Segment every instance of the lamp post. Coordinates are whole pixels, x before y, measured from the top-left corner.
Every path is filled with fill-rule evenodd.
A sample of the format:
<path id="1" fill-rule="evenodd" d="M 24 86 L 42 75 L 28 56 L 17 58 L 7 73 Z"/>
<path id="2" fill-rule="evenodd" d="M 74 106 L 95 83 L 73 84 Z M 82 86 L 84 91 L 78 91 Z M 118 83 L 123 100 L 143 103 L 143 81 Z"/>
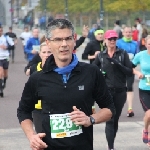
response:
<path id="1" fill-rule="evenodd" d="M 65 18 L 68 19 L 69 18 L 68 15 L 68 0 L 65 0 Z"/>
<path id="2" fill-rule="evenodd" d="M 19 0 L 16 0 L 16 5 L 17 15 L 18 20 L 19 18 Z"/>
<path id="3" fill-rule="evenodd" d="M 29 10 L 32 6 L 32 4 L 31 0 L 28 0 L 28 8 Z"/>
<path id="4" fill-rule="evenodd" d="M 100 20 L 102 28 L 103 26 L 103 19 L 104 15 L 103 4 L 103 0 L 100 0 Z"/>
<path id="5" fill-rule="evenodd" d="M 11 28 L 13 25 L 13 11 L 14 13 L 13 6 L 13 1 L 11 0 L 8 2 L 10 3 L 10 7 L 11 17 Z"/>
<path id="6" fill-rule="evenodd" d="M 45 18 L 45 24 L 43 25 L 46 30 L 47 18 L 47 9 L 46 4 L 47 6 L 47 0 L 43 0 L 43 4 L 42 2 L 43 6 L 43 15 Z"/>

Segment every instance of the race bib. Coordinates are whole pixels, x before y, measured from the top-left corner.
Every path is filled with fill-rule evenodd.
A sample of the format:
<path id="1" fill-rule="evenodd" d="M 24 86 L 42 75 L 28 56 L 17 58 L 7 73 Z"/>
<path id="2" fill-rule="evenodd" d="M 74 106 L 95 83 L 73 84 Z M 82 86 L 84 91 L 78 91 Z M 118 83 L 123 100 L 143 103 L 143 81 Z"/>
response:
<path id="1" fill-rule="evenodd" d="M 134 54 L 130 53 L 128 53 L 130 61 L 131 60 L 133 60 L 134 56 Z"/>
<path id="2" fill-rule="evenodd" d="M 38 53 L 40 50 L 40 46 L 38 45 L 33 45 L 32 47 L 34 51 L 35 49 Z"/>
<path id="3" fill-rule="evenodd" d="M 68 113 L 64 114 L 56 114 L 50 115 L 50 121 L 51 133 L 51 137 L 54 138 L 61 138 L 70 137 L 81 134 L 82 132 L 83 134 L 82 130 L 82 126 L 76 125 L 72 122 Z"/>
<path id="4" fill-rule="evenodd" d="M 150 87 L 150 75 L 145 75 L 146 81 L 146 85 L 149 85 Z"/>

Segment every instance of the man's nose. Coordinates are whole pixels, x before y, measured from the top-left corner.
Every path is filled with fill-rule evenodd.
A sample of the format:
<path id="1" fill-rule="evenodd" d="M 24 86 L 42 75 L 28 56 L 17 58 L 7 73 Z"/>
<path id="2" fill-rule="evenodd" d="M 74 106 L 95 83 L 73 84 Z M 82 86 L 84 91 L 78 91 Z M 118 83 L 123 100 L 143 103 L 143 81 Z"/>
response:
<path id="1" fill-rule="evenodd" d="M 67 44 L 66 40 L 63 39 L 62 42 L 62 46 L 67 46 Z"/>

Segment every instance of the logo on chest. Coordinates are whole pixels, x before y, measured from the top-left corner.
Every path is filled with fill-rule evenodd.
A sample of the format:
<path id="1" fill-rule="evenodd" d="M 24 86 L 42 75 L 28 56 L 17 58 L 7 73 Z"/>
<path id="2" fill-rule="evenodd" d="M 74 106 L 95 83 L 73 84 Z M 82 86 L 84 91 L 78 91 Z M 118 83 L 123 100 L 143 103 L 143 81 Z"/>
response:
<path id="1" fill-rule="evenodd" d="M 84 90 L 84 85 L 80 85 L 79 87 L 78 85 L 79 90 Z"/>

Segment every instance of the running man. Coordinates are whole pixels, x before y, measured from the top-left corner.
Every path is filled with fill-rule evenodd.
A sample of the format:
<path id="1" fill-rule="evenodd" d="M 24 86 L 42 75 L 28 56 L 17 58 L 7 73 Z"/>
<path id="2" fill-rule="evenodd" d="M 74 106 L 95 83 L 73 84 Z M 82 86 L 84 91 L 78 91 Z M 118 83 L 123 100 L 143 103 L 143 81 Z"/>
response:
<path id="1" fill-rule="evenodd" d="M 37 72 L 31 75 L 28 81 L 25 86 L 19 106 L 18 111 L 18 118 L 22 128 L 30 142 L 30 145 L 33 150 L 39 150 L 43 149 L 48 150 L 71 150 L 69 149 L 78 150 L 93 150 L 93 124 L 96 124 L 110 120 L 111 117 L 114 116 L 115 109 L 113 103 L 112 98 L 108 90 L 104 79 L 97 66 L 79 62 L 75 54 L 73 54 L 73 50 L 75 45 L 74 36 L 74 29 L 72 23 L 65 19 L 56 19 L 48 24 L 46 39 L 47 44 L 50 49 L 52 54 L 47 60 L 41 72 Z M 43 133 L 36 134 L 33 128 L 32 117 L 32 112 L 36 103 L 37 103 L 38 99 L 41 99 L 42 105 L 42 113 L 43 117 L 42 122 Z M 92 104 L 93 104 L 95 100 L 101 109 L 95 114 L 92 114 Z M 90 71 L 90 75 L 86 76 L 88 75 Z"/>
<path id="2" fill-rule="evenodd" d="M 39 34 L 39 30 L 36 28 L 34 28 L 32 32 L 32 37 L 28 39 L 30 40 L 27 41 L 27 43 L 25 47 L 25 52 L 27 55 L 27 60 L 30 61 L 31 61 L 36 54 L 37 54 L 40 49 L 40 45 Z"/>
<path id="3" fill-rule="evenodd" d="M 12 63 L 14 63 L 15 51 L 15 46 L 17 43 L 17 37 L 15 33 L 13 33 L 12 28 L 13 27 L 9 27 L 9 32 L 5 33 L 6 36 L 10 36 L 8 37 L 11 38 L 14 43 L 13 46 L 8 46 L 8 48 L 12 61 Z"/>
<path id="4" fill-rule="evenodd" d="M 130 61 L 132 61 L 135 55 L 138 51 L 138 44 L 137 42 L 132 40 L 132 31 L 131 27 L 125 27 L 123 31 L 123 38 L 118 40 L 117 41 L 116 46 L 117 44 L 117 47 L 121 49 L 126 51 L 128 53 Z M 127 117 L 132 117 L 134 116 L 133 107 L 132 108 L 133 102 L 133 98 L 134 94 L 133 90 L 134 78 L 134 73 L 132 76 L 128 76 L 126 77 L 127 83 L 127 102 L 128 108 L 127 113 Z"/>
<path id="5" fill-rule="evenodd" d="M 0 96 L 2 97 L 4 96 L 3 89 L 4 89 L 6 85 L 6 81 L 8 77 L 8 73 L 9 59 L 9 52 L 7 48 L 8 44 L 7 46 L 7 40 L 10 38 L 6 38 L 3 34 L 3 29 L 4 28 L 0 27 Z"/>
<path id="6" fill-rule="evenodd" d="M 24 28 L 24 32 L 21 33 L 20 38 L 22 41 L 23 47 L 25 58 L 27 58 L 26 52 L 25 51 L 25 47 L 27 44 L 27 42 L 31 36 L 32 36 L 30 31 L 29 30 L 28 26 L 25 26 Z"/>

